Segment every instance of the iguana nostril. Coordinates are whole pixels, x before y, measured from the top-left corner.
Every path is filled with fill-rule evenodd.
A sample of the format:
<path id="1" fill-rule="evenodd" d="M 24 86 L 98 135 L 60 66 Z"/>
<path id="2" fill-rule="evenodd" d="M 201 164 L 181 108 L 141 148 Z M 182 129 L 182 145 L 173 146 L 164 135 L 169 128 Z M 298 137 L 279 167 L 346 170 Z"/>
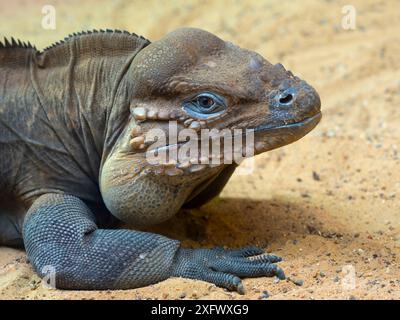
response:
<path id="1" fill-rule="evenodd" d="M 293 99 L 293 95 L 290 93 L 286 93 L 282 94 L 282 95 L 279 100 L 280 104 L 289 104 L 291 103 Z"/>

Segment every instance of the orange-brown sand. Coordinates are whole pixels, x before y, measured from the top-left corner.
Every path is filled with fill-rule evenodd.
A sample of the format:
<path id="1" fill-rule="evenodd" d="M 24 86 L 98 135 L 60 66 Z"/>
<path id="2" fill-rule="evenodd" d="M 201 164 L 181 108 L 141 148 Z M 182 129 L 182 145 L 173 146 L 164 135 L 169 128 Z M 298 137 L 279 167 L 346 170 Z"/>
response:
<path id="1" fill-rule="evenodd" d="M 400 137 L 400 44 L 397 37 L 400 32 L 400 1 L 352 0 L 357 11 L 356 30 L 344 30 L 341 25 L 343 1 L 320 1 L 316 0 L 226 1 L 143 1 L 20 1 L 0 1 L 1 34 L 32 41 L 41 49 L 72 32 L 96 28 L 116 28 L 129 30 L 153 40 L 178 27 L 189 26 L 206 29 L 241 46 L 257 51 L 273 63 L 280 62 L 317 88 L 322 100 L 323 120 L 313 132 L 294 144 L 256 157 L 256 168 L 250 176 L 235 175 L 219 197 L 198 210 L 183 211 L 169 222 L 152 230 L 180 240 L 187 246 L 239 246 L 257 244 L 285 258 L 281 265 L 292 280 L 278 282 L 272 278 L 244 279 L 247 291 L 244 296 L 218 288 L 205 282 L 174 278 L 145 288 L 122 291 L 63 291 L 44 288 L 28 262 L 24 252 L 4 247 L 0 248 L 0 299 L 258 299 L 268 290 L 269 299 L 400 299 L 400 293 Z M 57 11 L 57 30 L 41 29 L 41 9 L 43 4 L 53 4 Z"/>

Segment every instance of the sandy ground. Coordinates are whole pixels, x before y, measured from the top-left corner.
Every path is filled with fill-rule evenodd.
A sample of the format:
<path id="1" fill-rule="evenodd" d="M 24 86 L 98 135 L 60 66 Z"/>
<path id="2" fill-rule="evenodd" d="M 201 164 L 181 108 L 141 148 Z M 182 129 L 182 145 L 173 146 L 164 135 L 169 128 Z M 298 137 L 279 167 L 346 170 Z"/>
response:
<path id="1" fill-rule="evenodd" d="M 170 222 L 153 230 L 183 241 L 184 245 L 197 247 L 218 245 L 233 246 L 257 244 L 285 258 L 281 265 L 292 280 L 278 282 L 272 278 L 244 279 L 247 295 L 241 296 L 200 281 L 171 279 L 149 287 L 124 291 L 58 291 L 44 288 L 28 263 L 24 252 L 0 247 L 0 299 L 265 299 L 267 290 L 270 299 L 400 299 L 400 162 L 399 158 L 400 114 L 400 44 L 397 37 L 400 32 L 400 1 L 350 1 L 357 11 L 357 26 L 355 30 L 344 30 L 341 25 L 343 1 L 293 1 L 287 0 L 255 1 L 170 1 L 166 7 L 161 1 L 75 1 L 0 1 L 1 33 L 33 41 L 40 49 L 71 32 L 94 28 L 121 28 L 155 39 L 180 26 L 201 27 L 240 45 L 257 51 L 273 62 L 280 62 L 316 87 L 322 98 L 324 118 L 315 131 L 297 143 L 257 157 L 254 174 L 243 176 L 235 175 L 220 197 L 198 210 L 182 212 Z M 45 30 L 40 27 L 42 4 L 54 3 L 57 13 L 57 30 Z"/>

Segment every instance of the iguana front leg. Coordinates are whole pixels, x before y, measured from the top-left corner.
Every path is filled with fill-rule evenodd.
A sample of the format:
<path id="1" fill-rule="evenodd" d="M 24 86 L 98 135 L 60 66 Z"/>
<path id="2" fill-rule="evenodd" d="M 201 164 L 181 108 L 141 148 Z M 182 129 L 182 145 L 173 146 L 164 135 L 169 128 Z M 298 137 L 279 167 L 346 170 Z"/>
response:
<path id="1" fill-rule="evenodd" d="M 29 211 L 25 220 L 23 228 L 23 237 L 29 259 L 38 273 L 44 277 L 43 271 L 45 266 L 51 266 L 55 269 L 56 277 L 56 287 L 66 289 L 126 289 L 148 285 L 169 278 L 175 256 L 180 243 L 155 234 L 120 229 L 114 230 L 98 229 L 95 221 L 95 217 L 83 201 L 74 196 L 58 194 L 48 194 L 37 199 Z"/>
<path id="2" fill-rule="evenodd" d="M 207 249 L 181 249 L 179 242 L 156 234 L 127 230 L 106 230 L 97 228 L 94 216 L 84 202 L 74 196 L 59 194 L 48 194 L 37 199 L 29 211 L 25 220 L 23 230 L 23 237 L 28 256 L 36 271 L 43 277 L 44 266 L 52 266 L 56 273 L 56 287 L 67 289 L 124 289 L 140 287 L 155 283 L 173 276 L 204 280 L 229 289 L 244 292 L 240 277 L 273 276 L 284 277 L 282 270 L 272 263 L 280 261 L 279 257 L 264 255 L 254 258 L 250 256 L 263 254 L 263 250 L 256 248 L 246 248 L 241 250 Z"/>

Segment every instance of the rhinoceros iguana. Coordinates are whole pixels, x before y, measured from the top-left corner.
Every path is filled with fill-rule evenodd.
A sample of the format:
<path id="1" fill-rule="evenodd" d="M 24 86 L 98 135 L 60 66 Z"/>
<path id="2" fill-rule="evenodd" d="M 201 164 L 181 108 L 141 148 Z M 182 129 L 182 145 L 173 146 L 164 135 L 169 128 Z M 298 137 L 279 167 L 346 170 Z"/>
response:
<path id="1" fill-rule="evenodd" d="M 192 28 L 181 28 L 152 43 L 144 38 L 124 31 L 93 31 L 74 34 L 40 52 L 34 46 L 13 39 L 0 44 L 0 244 L 10 246 L 24 246 L 35 270 L 43 277 L 49 265 L 55 270 L 56 287 L 68 289 L 123 289 L 145 286 L 172 277 L 182 277 L 202 280 L 243 293 L 244 289 L 240 278 L 264 276 L 286 277 L 275 263 L 281 261 L 279 257 L 267 254 L 260 248 L 251 246 L 240 249 L 193 249 L 181 247 L 179 242 L 157 234 L 112 227 L 116 221 L 145 226 L 165 221 L 177 213 L 180 208 L 200 206 L 220 192 L 236 168 L 236 163 L 207 164 L 203 159 L 191 159 L 185 162 L 171 161 L 157 165 L 150 165 L 145 156 L 150 145 L 146 135 L 150 130 L 159 129 L 167 134 L 169 123 L 174 120 L 178 131 L 208 129 L 253 129 L 255 155 L 290 143 L 302 137 L 315 127 L 321 118 L 319 96 L 313 88 L 279 64 L 273 65 L 256 53 L 224 41 L 209 32 Z M 167 143 L 163 146 L 165 150 L 179 149 L 180 143 Z"/>

